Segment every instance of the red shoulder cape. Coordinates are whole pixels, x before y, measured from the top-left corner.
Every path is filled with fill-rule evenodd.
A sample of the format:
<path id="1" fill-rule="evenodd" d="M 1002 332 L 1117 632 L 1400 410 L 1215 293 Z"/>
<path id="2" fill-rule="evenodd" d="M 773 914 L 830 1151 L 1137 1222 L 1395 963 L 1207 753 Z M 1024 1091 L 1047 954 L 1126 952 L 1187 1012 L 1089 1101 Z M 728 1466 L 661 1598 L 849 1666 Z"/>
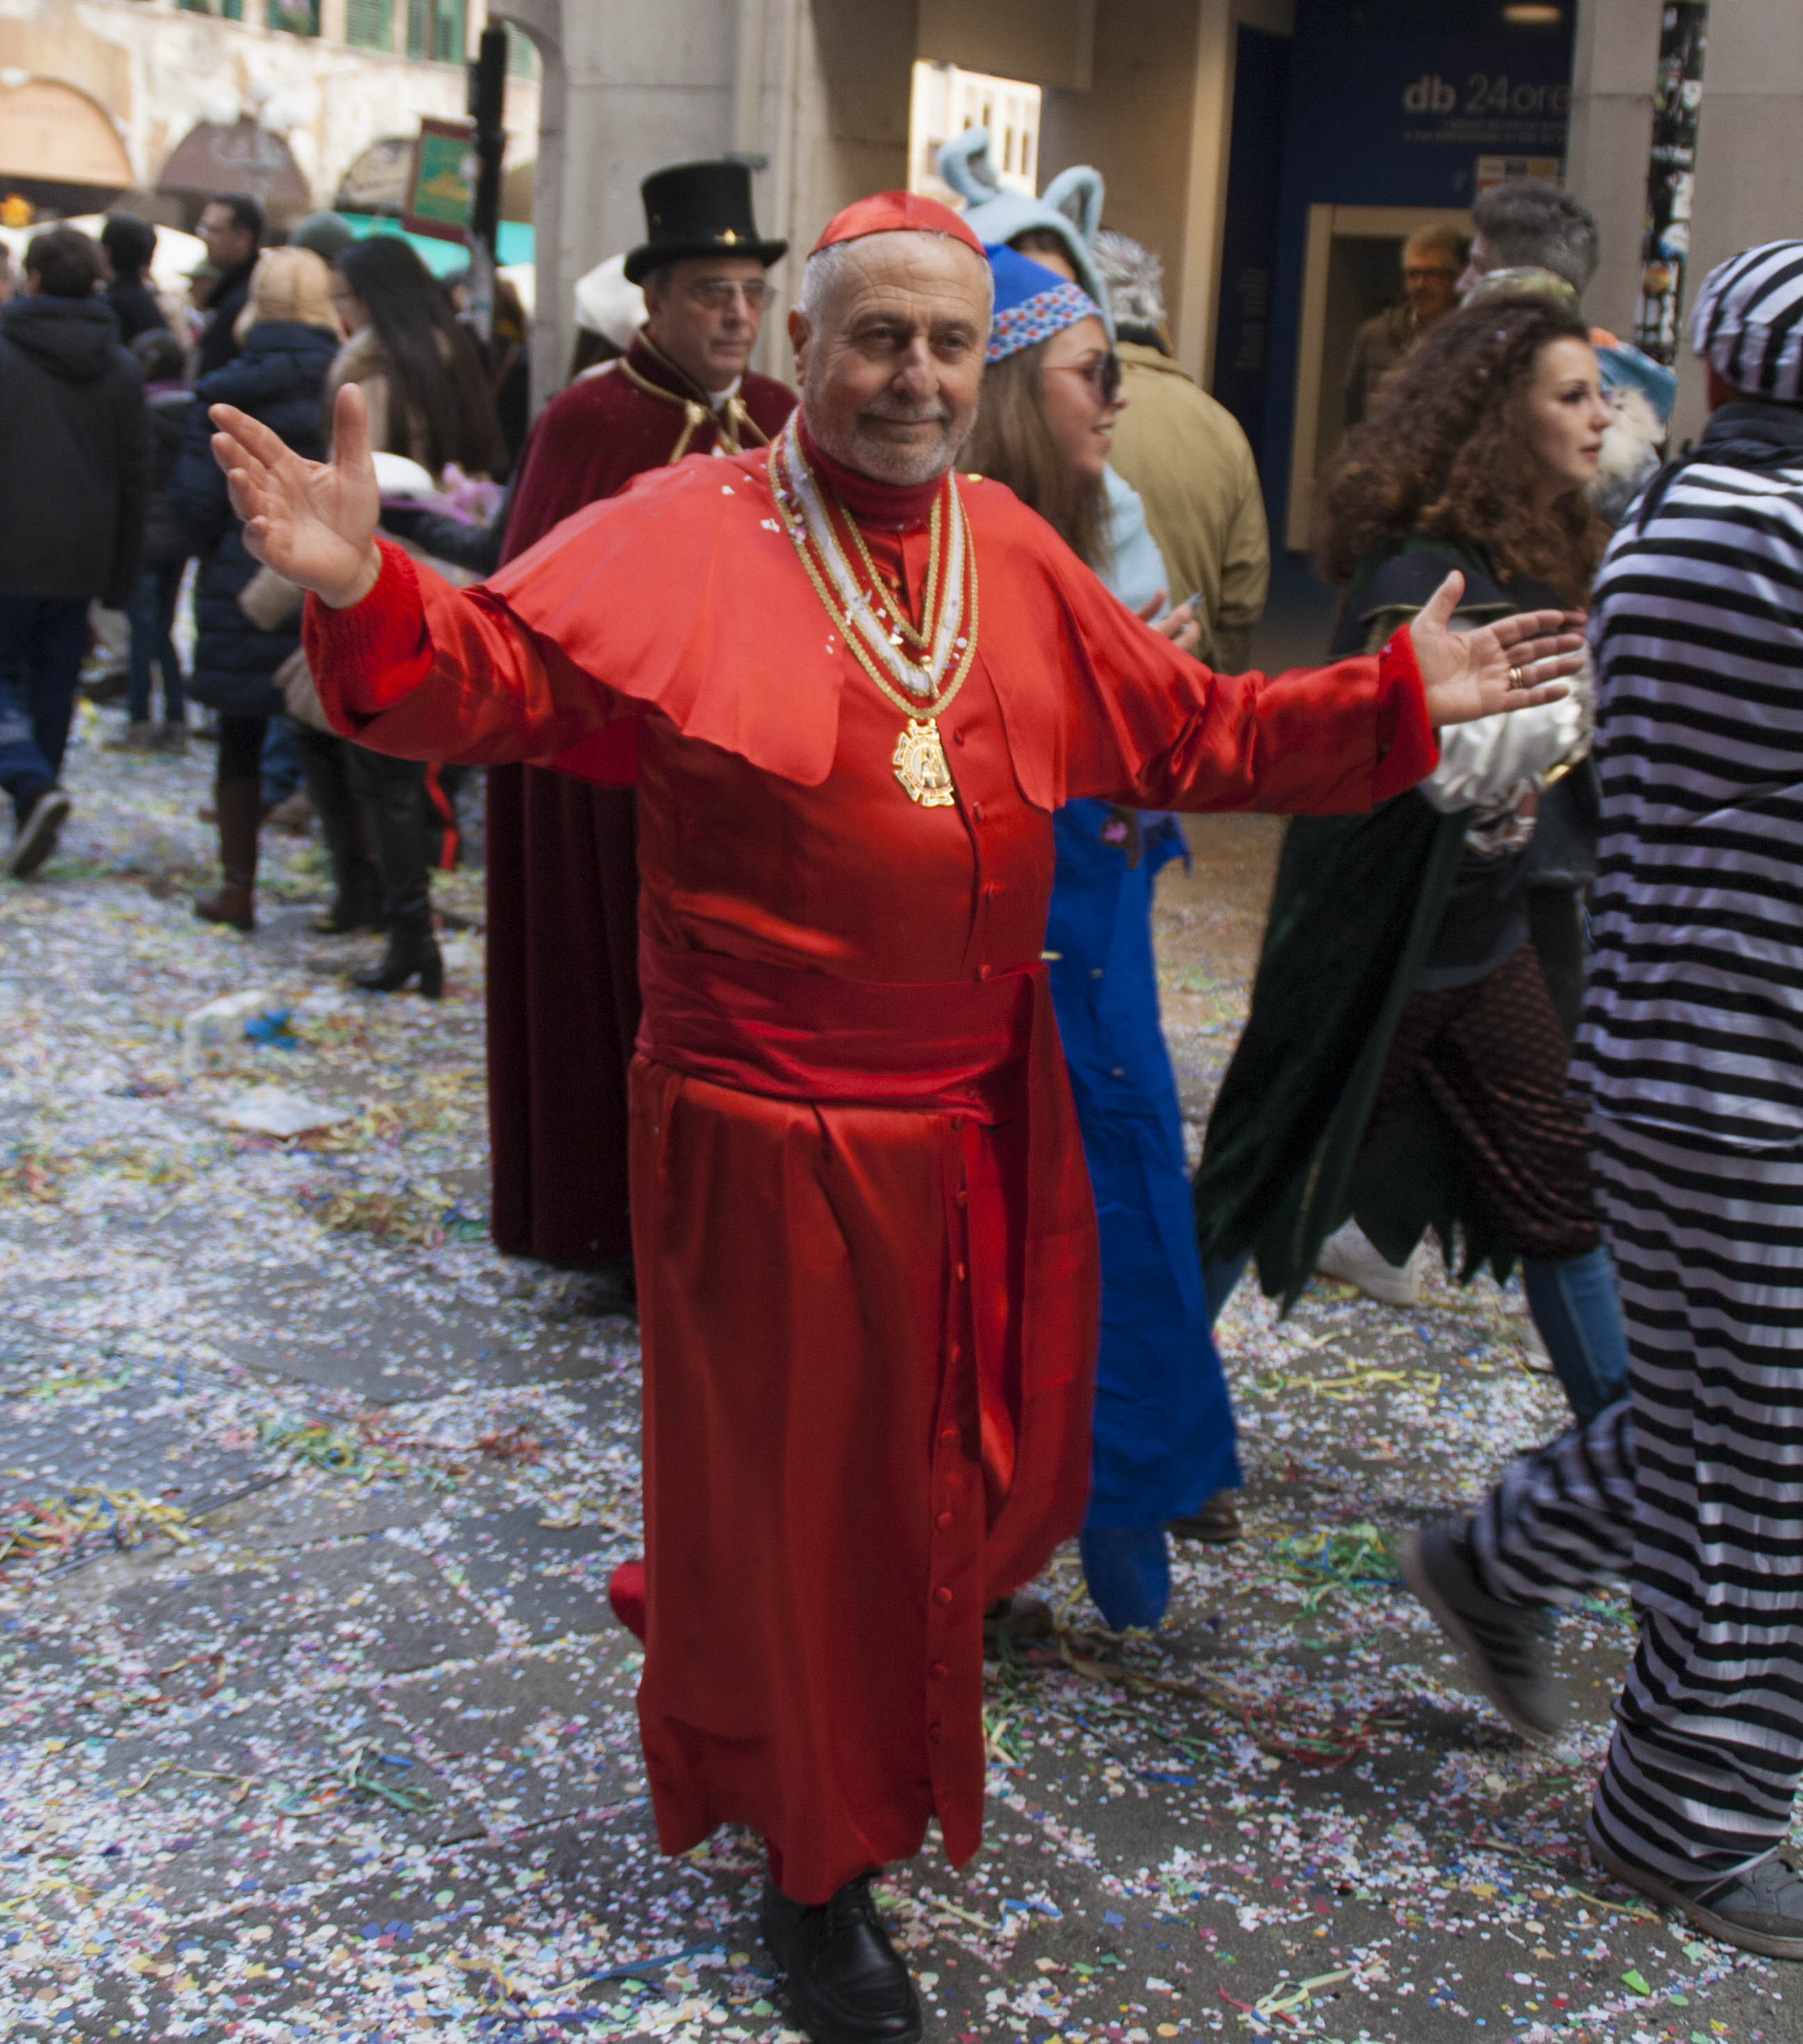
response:
<path id="1" fill-rule="evenodd" d="M 824 783 L 836 756 L 840 692 L 853 669 L 841 634 L 801 567 L 771 494 L 765 451 L 726 459 L 690 461 L 642 476 L 617 496 L 585 509 L 501 571 L 488 586 L 517 619 L 633 709 L 655 708 L 682 732 L 803 786 Z M 1078 704 L 1096 706 L 1108 727 L 1106 752 L 1131 775 L 1171 738 L 1171 717 L 1144 714 L 1147 698 L 1208 697 L 1225 720 L 1250 712 L 1249 693 L 1237 682 L 1222 686 L 1135 619 L 1040 520 L 1001 483 L 959 476 L 955 484 L 968 514 L 978 574 L 979 658 L 995 688 L 1021 793 L 1037 808 L 1055 810 L 1074 790 L 1069 773 Z M 1322 670 L 1267 735 L 1272 743 L 1302 740 L 1309 711 L 1348 686 L 1376 713 L 1362 753 L 1330 800 L 1301 800 L 1296 806 L 1358 809 L 1419 778 L 1436 755 L 1405 634 L 1378 663 L 1366 659 Z M 560 769 L 614 786 L 630 783 L 634 752 L 631 718 L 559 755 Z M 1084 732 L 1077 756 L 1094 751 Z"/>

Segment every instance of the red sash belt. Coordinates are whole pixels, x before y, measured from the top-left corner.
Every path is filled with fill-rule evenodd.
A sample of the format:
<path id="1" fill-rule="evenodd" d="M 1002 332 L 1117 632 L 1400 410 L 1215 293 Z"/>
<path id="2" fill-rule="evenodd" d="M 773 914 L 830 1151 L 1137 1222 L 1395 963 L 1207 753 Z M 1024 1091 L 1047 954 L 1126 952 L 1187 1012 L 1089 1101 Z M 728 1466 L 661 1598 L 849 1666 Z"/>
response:
<path id="1" fill-rule="evenodd" d="M 850 1105 L 965 1113 L 986 1124 L 1009 1118 L 1020 1109 L 1019 1088 L 1050 1007 L 1043 966 L 982 980 L 921 983 L 876 983 L 664 946 L 640 932 L 640 976 L 644 1005 L 636 1048 L 655 1062 L 741 1091 L 823 1105 Z"/>

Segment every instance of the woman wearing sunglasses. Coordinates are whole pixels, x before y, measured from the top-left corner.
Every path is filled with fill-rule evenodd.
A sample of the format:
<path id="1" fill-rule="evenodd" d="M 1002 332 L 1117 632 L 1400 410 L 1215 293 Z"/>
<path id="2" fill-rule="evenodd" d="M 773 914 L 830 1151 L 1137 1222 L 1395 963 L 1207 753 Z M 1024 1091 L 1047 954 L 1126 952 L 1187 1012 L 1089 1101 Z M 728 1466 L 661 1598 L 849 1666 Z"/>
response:
<path id="1" fill-rule="evenodd" d="M 1151 924 L 1153 880 L 1162 865 L 1187 853 L 1177 820 L 1082 798 L 1066 805 L 1055 816 L 1056 874 L 1046 942 L 1051 988 L 1095 1196 L 1101 1248 L 1102 1308 L 1089 1513 L 1080 1543 L 1091 1596 L 1112 1627 L 1156 1625 L 1170 1593 L 1166 1524 L 1214 1507 L 1198 1527 L 1228 1539 L 1238 1530 L 1231 1500 L 1216 1496 L 1240 1482 L 1231 1403 L 1208 1328 L 1174 1078 L 1159 1026 Z M 1167 579 L 1136 494 L 1107 467 L 1114 422 L 1123 405 L 1121 370 L 1101 309 L 1074 283 L 1009 248 L 990 250 L 996 296 L 978 418 L 960 463 L 1005 483 L 1044 518 L 1124 601 L 1150 620 L 1164 608 Z M 1197 632 L 1186 609 L 1164 614 L 1154 628 L 1190 646 Z"/>

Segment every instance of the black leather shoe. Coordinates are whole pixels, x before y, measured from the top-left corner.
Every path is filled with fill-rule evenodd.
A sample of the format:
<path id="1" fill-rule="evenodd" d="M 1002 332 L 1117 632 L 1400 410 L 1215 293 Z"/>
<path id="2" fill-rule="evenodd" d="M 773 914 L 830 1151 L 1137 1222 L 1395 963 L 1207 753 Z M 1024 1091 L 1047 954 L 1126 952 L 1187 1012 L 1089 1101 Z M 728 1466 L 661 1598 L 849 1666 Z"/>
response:
<path id="1" fill-rule="evenodd" d="M 794 1902 L 771 1883 L 765 1887 L 761 1919 L 763 1939 L 785 1977 L 792 2011 L 816 2044 L 917 2044 L 924 2032 L 921 2006 L 911 1977 L 893 1946 L 871 1895 L 870 1874 L 845 1885 L 825 1905 L 809 1906 Z"/>

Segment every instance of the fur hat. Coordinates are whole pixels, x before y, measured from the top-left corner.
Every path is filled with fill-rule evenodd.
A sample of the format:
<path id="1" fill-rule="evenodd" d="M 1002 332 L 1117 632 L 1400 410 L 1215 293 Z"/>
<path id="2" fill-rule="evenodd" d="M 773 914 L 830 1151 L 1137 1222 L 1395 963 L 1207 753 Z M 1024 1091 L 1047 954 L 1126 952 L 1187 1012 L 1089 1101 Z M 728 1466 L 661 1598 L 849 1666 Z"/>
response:
<path id="1" fill-rule="evenodd" d="M 1114 318 L 1122 324 L 1154 332 L 1167 343 L 1167 315 L 1163 286 L 1162 259 L 1143 244 L 1113 230 L 1103 229 L 1094 237 L 1094 259 L 1106 286 Z"/>
<path id="2" fill-rule="evenodd" d="M 1057 175 L 1037 199 L 1003 187 L 990 163 L 988 131 L 974 127 L 944 144 L 938 156 L 939 176 L 967 202 L 962 217 L 985 246 L 1002 245 L 1032 230 L 1048 232 L 1058 237 L 1069 255 L 1080 286 L 1100 308 L 1112 336 L 1113 326 L 1106 287 L 1091 247 L 1100 225 L 1105 189 L 1101 174 L 1092 167 L 1074 166 Z"/>
<path id="3" fill-rule="evenodd" d="M 246 302 L 233 328 L 240 341 L 254 326 L 267 322 L 292 322 L 318 328 L 336 334 L 342 331 L 331 300 L 331 271 L 325 260 L 310 249 L 287 246 L 263 250 L 252 275 Z"/>

